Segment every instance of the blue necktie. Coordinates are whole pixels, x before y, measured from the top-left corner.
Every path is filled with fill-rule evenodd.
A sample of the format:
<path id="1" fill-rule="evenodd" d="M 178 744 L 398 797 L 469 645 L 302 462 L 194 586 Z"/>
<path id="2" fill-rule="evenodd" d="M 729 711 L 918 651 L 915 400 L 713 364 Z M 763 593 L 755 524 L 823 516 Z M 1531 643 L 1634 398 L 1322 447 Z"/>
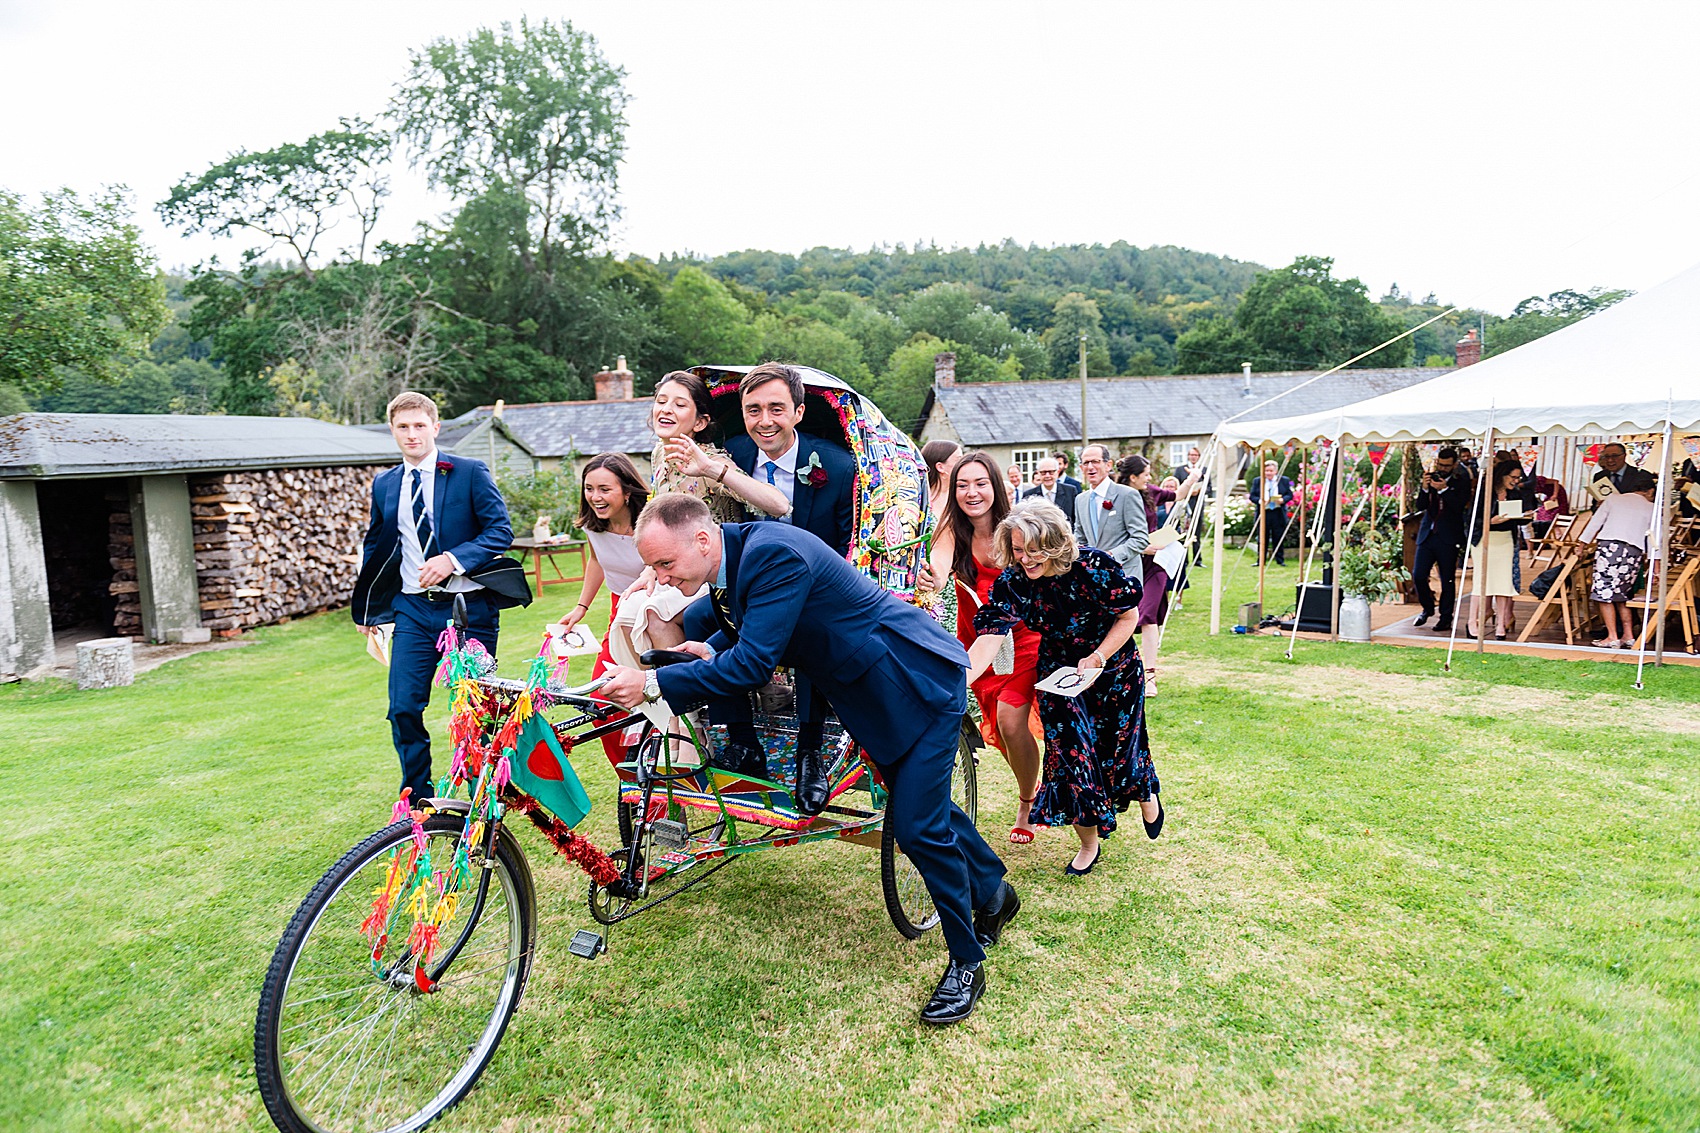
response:
<path id="1" fill-rule="evenodd" d="M 774 461 L 770 460 L 765 462 L 767 484 L 776 485 L 775 477 L 777 470 L 777 466 Z"/>
<path id="2" fill-rule="evenodd" d="M 1095 492 L 1090 494 L 1088 508 L 1091 524 L 1091 538 L 1093 545 L 1097 543 L 1100 522 L 1099 515 L 1102 506 Z"/>
<path id="3" fill-rule="evenodd" d="M 416 468 L 412 470 L 413 512 L 413 522 L 422 556 L 430 557 L 429 546 L 434 535 L 430 516 L 425 504 L 420 470 Z"/>

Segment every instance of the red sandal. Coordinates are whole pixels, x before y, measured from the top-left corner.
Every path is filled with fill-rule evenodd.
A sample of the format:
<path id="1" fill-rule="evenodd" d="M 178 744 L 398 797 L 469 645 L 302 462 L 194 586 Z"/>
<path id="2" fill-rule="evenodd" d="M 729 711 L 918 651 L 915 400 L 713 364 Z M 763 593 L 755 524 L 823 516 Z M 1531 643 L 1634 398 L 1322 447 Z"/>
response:
<path id="1" fill-rule="evenodd" d="M 1009 840 L 1013 845 L 1029 845 L 1035 840 L 1035 830 L 1017 825 L 1010 831 Z M 1020 802 L 1031 805 L 1036 799 L 1036 795 L 1030 798 L 1020 798 Z"/>

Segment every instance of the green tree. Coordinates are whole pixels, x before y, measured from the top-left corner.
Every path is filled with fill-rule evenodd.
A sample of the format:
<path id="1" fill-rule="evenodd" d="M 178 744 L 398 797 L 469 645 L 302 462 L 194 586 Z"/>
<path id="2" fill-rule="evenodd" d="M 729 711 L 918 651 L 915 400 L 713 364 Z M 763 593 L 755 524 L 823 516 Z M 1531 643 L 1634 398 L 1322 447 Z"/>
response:
<path id="1" fill-rule="evenodd" d="M 675 341 L 681 365 L 716 364 L 746 364 L 758 361 L 763 337 L 747 307 L 736 299 L 722 283 L 697 267 L 688 267 L 678 271 L 661 302 L 660 322 Z"/>
<path id="2" fill-rule="evenodd" d="M 36 409 L 46 412 L 109 413 L 209 413 L 222 405 L 223 371 L 204 360 L 180 359 L 164 364 L 143 359 L 115 381 L 102 381 L 76 371 L 67 372 L 61 386 L 36 398 Z"/>
<path id="3" fill-rule="evenodd" d="M 248 259 L 258 259 L 280 244 L 290 247 L 302 273 L 311 281 L 320 238 L 351 213 L 359 229 L 357 242 L 342 253 L 354 259 L 363 259 L 384 198 L 389 194 L 386 167 L 391 141 L 366 121 L 343 119 L 340 129 L 255 154 L 240 150 L 197 177 L 179 182 L 156 208 L 163 220 L 188 231 L 227 235 L 244 231 L 266 238 L 266 246 L 248 250 Z"/>
<path id="4" fill-rule="evenodd" d="M 1359 279 L 1335 280 L 1330 258 L 1306 256 L 1282 269 L 1264 273 L 1247 289 L 1232 318 L 1243 339 L 1220 328 L 1197 327 L 1177 341 L 1178 368 L 1183 372 L 1224 372 L 1220 357 L 1233 353 L 1232 346 L 1245 346 L 1243 361 L 1250 361 L 1259 370 L 1320 369 L 1336 365 L 1399 334 L 1404 328 L 1400 320 L 1372 303 Z M 1356 363 L 1363 368 L 1407 365 L 1411 349 L 1409 339 L 1402 339 Z"/>
<path id="5" fill-rule="evenodd" d="M 1607 308 L 1634 294 L 1629 290 L 1595 287 L 1583 292 L 1560 290 L 1545 297 L 1533 296 L 1519 303 L 1510 317 L 1491 324 L 1487 328 L 1484 346 L 1484 356 L 1499 354 L 1537 339 Z"/>
<path id="6" fill-rule="evenodd" d="M 902 322 L 910 332 L 923 333 L 969 346 L 979 354 L 994 360 L 1015 359 L 1019 372 L 1039 377 L 1049 368 L 1046 350 L 1036 337 L 1015 327 L 1008 315 L 980 301 L 972 287 L 962 283 L 944 282 L 934 284 L 911 296 L 900 308 Z"/>
<path id="7" fill-rule="evenodd" d="M 1084 332 L 1086 337 L 1088 376 L 1111 376 L 1112 369 L 1107 336 L 1103 329 L 1101 313 L 1097 302 L 1076 291 L 1064 295 L 1054 303 L 1051 324 L 1041 337 L 1049 358 L 1049 370 L 1052 377 L 1065 378 L 1078 375 L 1080 335 Z"/>
<path id="8" fill-rule="evenodd" d="M 116 188 L 85 202 L 69 189 L 46 194 L 32 211 L 18 195 L 0 190 L 0 386 L 24 392 L 52 389 L 60 382 L 63 370 L 74 369 L 98 380 L 115 381 L 169 320 L 163 282 L 133 223 L 124 191 Z"/>
<path id="9" fill-rule="evenodd" d="M 755 320 L 760 339 L 760 359 L 782 361 L 813 367 L 835 375 L 859 390 L 865 386 L 872 374 L 863 360 L 861 346 L 855 339 L 834 327 L 820 321 L 799 316 L 780 316 L 767 312 Z"/>
<path id="10" fill-rule="evenodd" d="M 893 351 L 883 372 L 871 381 L 863 392 L 870 396 L 894 424 L 912 433 L 918 433 L 921 425 L 920 415 L 927 393 L 934 381 L 936 355 L 947 350 L 957 354 L 956 379 L 958 383 L 1018 380 L 1020 376 L 1018 363 L 1012 358 L 997 360 L 989 358 L 968 345 L 921 333 Z"/>
<path id="11" fill-rule="evenodd" d="M 625 113 L 624 71 L 604 58 L 594 38 L 565 20 L 533 23 L 522 17 L 516 33 L 512 24 L 477 30 L 461 42 L 439 39 L 411 55 L 412 65 L 391 103 L 399 134 L 411 144 L 432 186 L 461 198 L 509 198 L 509 227 L 523 270 L 551 278 L 562 265 L 601 241 L 618 215 L 616 200 L 618 167 L 624 153 Z"/>

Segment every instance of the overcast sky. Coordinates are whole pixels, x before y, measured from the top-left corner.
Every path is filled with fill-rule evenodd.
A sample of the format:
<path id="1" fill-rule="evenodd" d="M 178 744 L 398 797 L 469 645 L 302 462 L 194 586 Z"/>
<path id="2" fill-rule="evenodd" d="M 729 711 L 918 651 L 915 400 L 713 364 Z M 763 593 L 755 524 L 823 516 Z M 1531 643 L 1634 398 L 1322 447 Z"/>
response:
<path id="1" fill-rule="evenodd" d="M 0 0 L 0 187 L 23 192 L 124 183 L 135 193 L 145 234 L 166 266 L 237 255 L 242 245 L 183 236 L 162 226 L 150 207 L 184 174 L 199 172 L 238 148 L 263 149 L 330 128 L 340 115 L 377 115 L 407 65 L 408 49 L 521 15 L 572 18 L 627 72 L 630 124 L 616 250 L 641 253 L 996 242 L 1172 244 L 1276 266 L 1300 254 L 1329 255 L 1379 295 L 1388 285 L 1505 313 L 1526 295 L 1597 285 L 1647 288 L 1700 260 L 1699 4 L 1194 3 L 749 3 L 316 2 Z M 384 234 L 397 238 L 447 206 L 401 170 Z"/>

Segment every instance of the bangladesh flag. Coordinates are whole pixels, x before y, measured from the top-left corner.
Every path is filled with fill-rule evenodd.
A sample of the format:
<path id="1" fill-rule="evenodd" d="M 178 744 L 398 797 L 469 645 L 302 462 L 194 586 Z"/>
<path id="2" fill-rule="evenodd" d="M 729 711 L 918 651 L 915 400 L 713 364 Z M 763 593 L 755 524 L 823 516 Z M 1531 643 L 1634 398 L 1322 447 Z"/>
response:
<path id="1" fill-rule="evenodd" d="M 590 813 L 591 803 L 579 779 L 569 763 L 553 729 L 540 712 L 529 718 L 517 737 L 515 753 L 510 758 L 511 781 L 521 790 L 532 797 L 570 827 L 574 827 Z"/>

